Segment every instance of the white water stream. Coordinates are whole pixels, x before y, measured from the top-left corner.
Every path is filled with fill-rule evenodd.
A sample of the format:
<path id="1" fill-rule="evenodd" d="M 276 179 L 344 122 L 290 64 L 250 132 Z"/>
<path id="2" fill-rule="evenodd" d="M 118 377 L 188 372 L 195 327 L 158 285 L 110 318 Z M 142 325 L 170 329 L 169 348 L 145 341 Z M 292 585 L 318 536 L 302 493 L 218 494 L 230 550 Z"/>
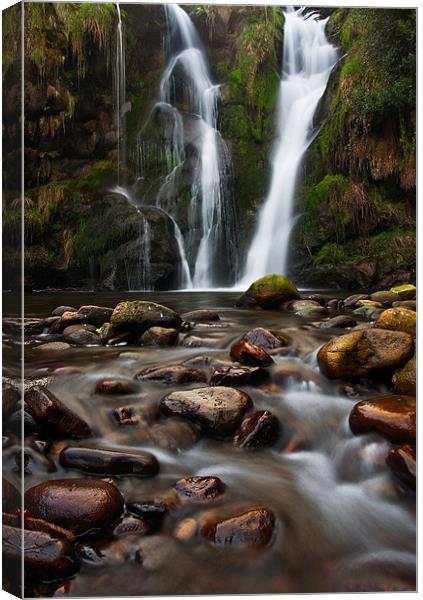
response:
<path id="1" fill-rule="evenodd" d="M 259 277 L 272 273 L 286 273 L 294 209 L 296 184 L 299 170 L 305 152 L 309 146 L 316 132 L 314 117 L 319 101 L 323 95 L 331 72 L 337 61 L 337 52 L 335 47 L 329 43 L 325 33 L 326 19 L 320 19 L 317 13 L 305 13 L 303 8 L 296 10 L 289 7 L 285 13 L 283 56 L 283 71 L 280 85 L 278 105 L 277 137 L 274 147 L 272 162 L 272 176 L 268 195 L 260 211 L 257 227 L 248 254 L 242 284 L 246 287 Z"/>
<path id="2" fill-rule="evenodd" d="M 118 22 L 116 32 L 116 56 L 115 89 L 115 97 L 117 148 L 117 164 L 118 186 L 121 182 L 121 174 L 122 166 L 125 162 L 125 135 L 123 117 L 125 109 L 126 93 L 126 79 L 125 56 L 125 52 L 123 28 L 119 3 L 116 3 Z"/>

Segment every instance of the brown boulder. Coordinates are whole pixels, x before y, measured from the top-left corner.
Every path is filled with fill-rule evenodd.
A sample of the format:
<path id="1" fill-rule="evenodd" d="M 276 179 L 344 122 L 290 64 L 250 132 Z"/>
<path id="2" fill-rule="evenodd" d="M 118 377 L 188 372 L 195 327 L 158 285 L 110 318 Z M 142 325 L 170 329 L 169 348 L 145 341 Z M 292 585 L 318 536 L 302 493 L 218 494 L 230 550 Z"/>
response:
<path id="1" fill-rule="evenodd" d="M 395 476 L 412 489 L 416 490 L 416 447 L 408 444 L 398 448 L 393 448 L 390 450 L 386 459 L 386 463 L 391 469 Z"/>
<path id="2" fill-rule="evenodd" d="M 159 470 L 159 464 L 155 456 L 148 452 L 127 452 L 116 450 L 105 449 L 67 446 L 60 452 L 59 459 L 60 464 L 64 467 L 90 473 L 105 475 L 148 477 L 156 475 Z"/>
<path id="3" fill-rule="evenodd" d="M 206 374 L 202 371 L 198 369 L 189 368 L 182 365 L 175 365 L 177 366 L 160 367 L 156 368 L 156 367 L 147 369 L 141 372 L 136 377 L 141 380 L 156 380 L 168 384 L 180 384 L 194 382 L 206 382 L 207 380 Z"/>
<path id="4" fill-rule="evenodd" d="M 275 521 L 273 514 L 267 509 L 263 507 L 257 507 L 223 520 L 206 524 L 203 528 L 201 532 L 203 536 L 218 545 L 223 546 L 247 547 L 256 546 L 265 546 L 271 539 L 273 534 Z"/>
<path id="5" fill-rule="evenodd" d="M 257 327 L 249 331 L 243 335 L 242 340 L 250 343 L 262 349 L 267 351 L 279 348 L 287 345 L 288 341 L 280 334 L 266 329 L 261 327 Z"/>
<path id="6" fill-rule="evenodd" d="M 231 347 L 230 355 L 233 360 L 248 366 L 254 366 L 265 367 L 273 364 L 273 360 L 267 352 L 261 348 L 247 341 L 242 341 Z"/>
<path id="7" fill-rule="evenodd" d="M 398 393 L 403 394 L 416 395 L 416 356 L 414 355 L 402 368 L 396 371 L 393 377 L 394 390 Z"/>
<path id="8" fill-rule="evenodd" d="M 252 449 L 264 446 L 272 446 L 277 440 L 280 428 L 278 419 L 268 410 L 262 410 L 253 413 L 244 418 L 239 427 L 236 431 L 233 438 L 233 445 L 237 447 Z"/>
<path id="9" fill-rule="evenodd" d="M 179 334 L 178 330 L 171 328 L 167 328 L 155 326 L 146 330 L 140 338 L 138 342 L 142 345 L 159 346 L 172 346 L 177 343 Z"/>
<path id="10" fill-rule="evenodd" d="M 364 400 L 356 404 L 353 408 L 350 414 L 349 421 L 352 432 L 356 434 L 372 432 L 377 432 L 390 441 L 394 443 L 410 443 L 414 444 L 416 439 L 416 401 L 414 397 L 410 396 L 391 395 Z"/>
<path id="11" fill-rule="evenodd" d="M 230 366 L 221 366 L 213 368 L 209 384 L 212 386 L 228 386 L 257 385 L 268 379 L 269 376 L 267 371 L 261 367 L 253 367 L 232 365 Z"/>
<path id="12" fill-rule="evenodd" d="M 391 308 L 382 312 L 376 323 L 376 327 L 393 331 L 400 331 L 408 333 L 414 338 L 416 335 L 416 325 L 417 317 L 416 312 L 405 308 Z"/>
<path id="13" fill-rule="evenodd" d="M 220 320 L 219 314 L 215 311 L 208 309 L 199 309 L 197 310 L 191 311 L 182 315 L 182 319 L 185 321 L 200 322 L 212 322 Z"/>
<path id="14" fill-rule="evenodd" d="M 184 500 L 191 501 L 204 501 L 213 499 L 222 494 L 225 487 L 223 483 L 218 477 L 208 476 L 204 477 L 196 476 L 182 478 L 176 482 L 175 487 L 179 497 Z"/>
<path id="15" fill-rule="evenodd" d="M 360 377 L 375 369 L 394 368 L 403 365 L 411 356 L 413 352 L 413 340 L 409 334 L 403 332 L 372 328 L 363 330 L 357 330 L 347 334 L 333 338 L 320 349 L 317 356 L 320 369 L 324 375 L 332 379 L 346 377 Z"/>

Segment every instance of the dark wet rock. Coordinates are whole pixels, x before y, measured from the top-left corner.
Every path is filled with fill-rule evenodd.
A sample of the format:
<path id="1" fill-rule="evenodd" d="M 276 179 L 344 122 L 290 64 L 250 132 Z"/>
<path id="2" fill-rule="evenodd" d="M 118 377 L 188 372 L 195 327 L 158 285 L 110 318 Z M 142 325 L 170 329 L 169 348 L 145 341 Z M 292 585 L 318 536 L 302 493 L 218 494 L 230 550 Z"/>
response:
<path id="1" fill-rule="evenodd" d="M 156 501 L 136 501 L 127 503 L 126 508 L 129 512 L 140 517 L 149 524 L 151 528 L 158 529 L 160 526 L 168 509 L 164 502 Z"/>
<path id="2" fill-rule="evenodd" d="M 25 337 L 41 334 L 43 330 L 44 326 L 44 319 L 36 318 L 24 318 L 23 321 L 19 318 L 3 318 L 2 323 L 2 330 L 4 334 L 9 334 L 18 337 L 22 336 L 22 327 L 23 329 L 23 333 Z"/>
<path id="3" fill-rule="evenodd" d="M 249 331 L 243 335 L 242 340 L 250 343 L 264 350 L 269 351 L 288 345 L 288 341 L 285 337 L 280 334 L 276 332 L 271 331 L 261 327 L 257 327 Z"/>
<path id="4" fill-rule="evenodd" d="M 220 495 L 224 492 L 225 487 L 220 478 L 212 476 L 192 476 L 183 478 L 177 481 L 175 487 L 179 497 L 183 500 L 190 501 L 205 501 L 213 499 Z"/>
<path id="5" fill-rule="evenodd" d="M 77 329 L 64 336 L 65 340 L 69 343 L 73 345 L 80 346 L 91 346 L 100 345 L 101 341 L 99 335 L 94 332 L 84 329 Z"/>
<path id="6" fill-rule="evenodd" d="M 104 529 L 116 520 L 123 513 L 124 501 L 122 496 L 115 486 L 101 480 L 83 478 L 85 479 L 61 479 L 42 482 L 31 488 L 25 494 L 25 507 L 33 517 L 43 519 L 61 526 L 75 533 L 81 535 Z"/>
<path id="7" fill-rule="evenodd" d="M 326 304 L 327 298 L 322 294 L 317 293 L 315 294 L 311 294 L 304 299 L 309 300 L 316 302 L 322 306 L 326 306 Z"/>
<path id="8" fill-rule="evenodd" d="M 48 333 L 53 334 L 60 333 L 61 329 L 61 317 L 59 316 L 51 316 L 53 317 L 49 317 L 44 320 L 44 328 L 47 328 L 48 332 Z"/>
<path id="9" fill-rule="evenodd" d="M 346 298 L 343 302 L 344 307 L 349 308 L 355 307 L 356 306 L 358 301 L 361 300 L 368 300 L 369 296 L 365 294 L 355 294 Z"/>
<path id="10" fill-rule="evenodd" d="M 399 295 L 401 300 L 415 300 L 416 298 L 416 291 L 417 291 L 415 286 L 411 284 L 403 284 L 405 285 L 401 285 L 391 288 L 390 291 L 398 294 Z"/>
<path id="11" fill-rule="evenodd" d="M 207 380 L 206 374 L 202 371 L 198 369 L 189 368 L 181 365 L 172 366 L 146 369 L 137 375 L 137 378 L 141 380 L 154 380 L 169 384 L 178 384 L 194 382 L 206 382 Z"/>
<path id="12" fill-rule="evenodd" d="M 113 536 L 117 537 L 121 537 L 131 535 L 145 535 L 151 533 L 152 529 L 149 523 L 142 518 L 136 518 L 131 516 L 127 516 L 122 519 L 113 527 L 111 532 Z"/>
<path id="13" fill-rule="evenodd" d="M 230 351 L 230 355 L 232 359 L 244 365 L 251 366 L 267 367 L 273 364 L 273 360 L 267 352 L 261 348 L 247 341 L 242 341 L 232 346 Z"/>
<path id="14" fill-rule="evenodd" d="M 23 532 L 23 536 L 20 528 L 11 527 L 7 525 L 3 525 L 2 531 L 3 545 L 3 557 L 5 561 L 20 564 L 22 552 L 22 539 L 23 537 L 25 569 L 30 573 L 36 575 L 38 579 L 54 580 L 65 578 L 77 572 L 78 568 L 74 553 L 72 544 L 65 540 L 61 539 L 57 539 L 45 533 L 25 530 Z"/>
<path id="15" fill-rule="evenodd" d="M 416 490 L 416 447 L 408 444 L 398 448 L 392 448 L 389 452 L 386 459 L 387 464 L 398 479 L 412 489 Z"/>
<path id="16" fill-rule="evenodd" d="M 392 306 L 393 303 L 399 301 L 400 299 L 399 295 L 390 291 L 387 290 L 383 291 L 378 291 L 370 295 L 370 299 L 374 301 L 379 302 L 383 307 L 387 307 Z"/>
<path id="17" fill-rule="evenodd" d="M 35 420 L 32 415 L 25 410 L 19 409 L 11 414 L 7 422 L 7 429 L 9 429 L 20 435 L 22 427 L 22 419 L 23 419 L 25 435 L 32 433 L 37 431 L 40 427 Z"/>
<path id="18" fill-rule="evenodd" d="M 414 337 L 416 336 L 416 328 L 417 316 L 416 312 L 405 308 L 391 308 L 383 311 L 379 317 L 378 321 L 376 323 L 376 327 L 393 331 L 400 331 L 405 332 Z"/>
<path id="19" fill-rule="evenodd" d="M 59 461 L 62 466 L 68 468 L 90 473 L 119 476 L 121 475 L 143 477 L 151 477 L 157 474 L 159 470 L 159 464 L 156 458 L 151 453 L 145 452 L 126 452 L 122 451 L 97 448 L 79 447 L 68 446 L 60 452 Z"/>
<path id="20" fill-rule="evenodd" d="M 351 429 L 355 434 L 371 432 L 377 432 L 393 443 L 415 443 L 416 435 L 416 400 L 413 396 L 391 395 L 361 401 L 355 405 L 350 414 L 349 421 Z"/>
<path id="21" fill-rule="evenodd" d="M 153 302 L 143 301 L 133 301 L 131 302 L 122 302 L 118 304 L 114 310 L 110 320 L 111 324 L 119 330 L 130 331 L 135 331 L 141 333 L 154 326 L 158 326 L 179 329 L 182 322 L 181 318 L 176 312 L 169 308 Z"/>
<path id="22" fill-rule="evenodd" d="M 248 289 L 238 300 L 236 305 L 240 307 L 277 308 L 283 303 L 290 300 L 300 299 L 300 295 L 295 285 L 286 277 L 282 275 L 268 275 L 255 281 Z"/>
<path id="23" fill-rule="evenodd" d="M 21 395 L 19 389 L 13 384 L 3 380 L 2 385 L 2 415 L 4 419 L 11 415 L 16 409 Z"/>
<path id="24" fill-rule="evenodd" d="M 77 312 L 77 308 L 70 306 L 58 306 L 52 311 L 51 315 L 54 316 L 60 316 L 60 317 L 66 312 Z"/>
<path id="25" fill-rule="evenodd" d="M 392 305 L 393 308 L 405 308 L 407 309 L 416 311 L 417 309 L 417 304 L 415 300 L 409 300 L 407 301 L 402 301 L 394 302 Z"/>
<path id="26" fill-rule="evenodd" d="M 200 425 L 205 432 L 220 436 L 224 436 L 233 432 L 239 424 L 245 412 L 252 404 L 249 395 L 237 389 L 226 387 L 209 387 L 170 393 L 160 401 L 160 408 L 165 415 L 185 417 Z"/>
<path id="27" fill-rule="evenodd" d="M 201 532 L 204 537 L 218 545 L 225 546 L 245 547 L 256 546 L 265 546 L 271 539 L 273 534 L 275 522 L 274 516 L 268 509 L 261 507 L 257 507 L 228 518 L 212 523 L 208 523 L 203 527 Z"/>
<path id="28" fill-rule="evenodd" d="M 108 342 L 111 339 L 117 336 L 118 332 L 116 328 L 112 326 L 109 322 L 105 322 L 101 327 L 98 332 L 101 340 L 104 343 Z"/>
<path id="29" fill-rule="evenodd" d="M 58 539 L 65 539 L 73 543 L 76 539 L 75 535 L 70 531 L 66 529 L 55 524 L 49 522 L 42 519 L 37 519 L 30 516 L 27 513 L 25 516 L 25 528 L 29 530 L 42 532 L 52 536 Z"/>
<path id="30" fill-rule="evenodd" d="M 191 448 L 199 439 L 199 435 L 195 428 L 190 423 L 177 419 L 170 419 L 162 423 L 158 423 L 148 427 L 144 427 L 137 432 L 137 440 L 140 445 L 151 445 L 165 450 L 174 451 L 178 451 Z"/>
<path id="31" fill-rule="evenodd" d="M 138 391 L 138 386 L 133 381 L 129 380 L 109 379 L 98 381 L 95 387 L 95 393 L 103 395 L 125 395 L 132 394 Z"/>
<path id="32" fill-rule="evenodd" d="M 98 327 L 102 325 L 106 322 L 110 322 L 110 319 L 114 311 L 114 308 L 96 306 L 94 305 L 86 305 L 80 307 L 77 312 L 82 315 L 86 317 L 87 321 L 86 322 L 94 325 Z"/>
<path id="33" fill-rule="evenodd" d="M 65 311 L 61 317 L 60 328 L 62 331 L 67 327 L 72 325 L 83 324 L 88 324 L 88 320 L 87 316 L 80 313 L 76 311 L 77 312 Z"/>
<path id="34" fill-rule="evenodd" d="M 374 370 L 401 366 L 413 355 L 413 339 L 408 333 L 373 328 L 365 330 L 359 330 L 333 338 L 320 349 L 317 356 L 320 369 L 324 375 L 332 379 L 346 377 L 360 377 Z"/>
<path id="35" fill-rule="evenodd" d="M 335 298 L 328 301 L 327 300 L 326 307 L 331 310 L 334 309 L 339 309 L 343 305 L 343 301 Z"/>
<path id="36" fill-rule="evenodd" d="M 182 346 L 191 348 L 212 347 L 216 345 L 216 339 L 212 338 L 201 337 L 192 335 L 186 335 L 182 341 Z"/>
<path id="37" fill-rule="evenodd" d="M 251 367 L 239 365 L 232 365 L 213 368 L 209 383 L 212 386 L 226 386 L 259 385 L 269 378 L 268 372 L 261 367 Z"/>
<path id="38" fill-rule="evenodd" d="M 414 356 L 400 369 L 395 372 L 393 379 L 394 389 L 396 393 L 414 395 L 416 394 L 416 356 Z"/>
<path id="39" fill-rule="evenodd" d="M 2 511 L 8 513 L 15 513 L 16 511 L 21 509 L 21 495 L 14 485 L 10 482 L 4 477 L 2 477 Z"/>
<path id="40" fill-rule="evenodd" d="M 150 328 L 140 337 L 139 342 L 141 345 L 160 346 L 172 346 L 177 343 L 179 334 L 178 330 L 171 328 L 167 328 L 156 326 Z"/>
<path id="41" fill-rule="evenodd" d="M 91 434 L 91 430 L 88 424 L 71 410 L 69 409 L 47 389 L 39 386 L 34 386 L 25 393 L 25 401 L 29 411 L 36 421 L 42 424 L 53 428 L 61 433 L 71 437 L 87 437 Z"/>
<path id="42" fill-rule="evenodd" d="M 269 410 L 262 410 L 253 413 L 244 418 L 239 427 L 234 434 L 233 441 L 234 446 L 244 448 L 256 448 L 264 446 L 272 446 L 277 440 L 280 429 L 279 421 Z"/>
<path id="43" fill-rule="evenodd" d="M 326 329 L 327 328 L 346 328 L 353 327 L 357 324 L 356 320 L 348 315 L 338 315 L 320 323 L 320 328 Z"/>
<path id="44" fill-rule="evenodd" d="M 220 319 L 219 314 L 215 311 L 208 309 L 199 309 L 183 314 L 182 317 L 185 321 L 200 322 L 219 321 Z"/>
<path id="45" fill-rule="evenodd" d="M 60 341 L 55 341 L 57 342 L 48 342 L 40 345 L 36 347 L 37 352 L 47 352 L 51 353 L 58 352 L 70 349 L 71 347 L 69 343 Z"/>
<path id="46" fill-rule="evenodd" d="M 73 342 L 72 334 L 76 332 L 86 331 L 94 333 L 96 332 L 96 328 L 94 325 L 86 324 L 77 324 L 75 325 L 71 325 L 65 328 L 62 333 L 64 340 L 70 343 L 74 343 Z"/>

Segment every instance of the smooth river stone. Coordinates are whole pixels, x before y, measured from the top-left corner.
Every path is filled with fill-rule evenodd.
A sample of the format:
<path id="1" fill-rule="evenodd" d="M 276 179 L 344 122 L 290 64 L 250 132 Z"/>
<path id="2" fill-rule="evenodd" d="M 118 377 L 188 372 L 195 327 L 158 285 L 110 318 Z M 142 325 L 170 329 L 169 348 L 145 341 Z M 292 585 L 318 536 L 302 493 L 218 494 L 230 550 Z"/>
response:
<path id="1" fill-rule="evenodd" d="M 202 370 L 190 368 L 182 365 L 178 365 L 174 366 L 171 366 L 145 369 L 136 376 L 139 380 L 156 380 L 168 384 L 180 384 L 194 382 L 206 382 L 207 380 L 206 374 Z"/>
<path id="2" fill-rule="evenodd" d="M 175 488 L 180 498 L 187 501 L 204 501 L 213 499 L 220 495 L 224 492 L 225 487 L 220 478 L 212 476 L 192 476 L 183 478 L 177 481 L 175 485 Z"/>
<path id="3" fill-rule="evenodd" d="M 242 341 L 231 347 L 230 355 L 233 360 L 247 366 L 255 366 L 266 367 L 271 365 L 274 361 L 266 351 L 259 347 L 246 341 Z"/>
<path id="4" fill-rule="evenodd" d="M 68 577 L 77 572 L 78 568 L 74 553 L 72 544 L 64 539 L 58 539 L 42 532 L 24 530 L 22 535 L 22 529 L 3 524 L 2 530 L 3 546 L 3 558 L 4 562 L 20 563 L 22 556 L 22 538 L 23 536 L 25 570 L 35 575 L 37 579 L 48 580 L 52 579 L 56 580 Z"/>
<path id="5" fill-rule="evenodd" d="M 160 400 L 161 411 L 167 416 L 178 416 L 187 418 L 201 426 L 203 430 L 213 435 L 222 436 L 231 434 L 238 426 L 245 412 L 252 404 L 250 397 L 244 392 L 234 388 L 224 387 L 207 387 L 190 390 L 173 392 Z"/>
<path id="6" fill-rule="evenodd" d="M 61 451 L 59 458 L 60 464 L 65 467 L 91 473 L 106 475 L 118 475 L 145 477 L 150 477 L 156 475 L 159 470 L 159 464 L 156 458 L 151 453 L 145 452 L 128 452 L 113 450 L 71 446 L 68 446 Z"/>
<path id="7" fill-rule="evenodd" d="M 217 545 L 241 547 L 262 546 L 266 545 L 271 539 L 273 534 L 275 522 L 273 514 L 267 509 L 263 507 L 257 507 L 220 521 L 208 523 L 202 528 L 202 535 Z"/>
<path id="8" fill-rule="evenodd" d="M 36 421 L 51 427 L 68 436 L 80 438 L 91 436 L 91 430 L 88 424 L 71 410 L 69 409 L 48 390 L 44 387 L 34 386 L 25 393 L 25 401 L 29 411 Z"/>
<path id="9" fill-rule="evenodd" d="M 350 414 L 349 421 L 351 429 L 355 434 L 371 432 L 377 432 L 393 443 L 415 443 L 416 437 L 416 399 L 412 396 L 390 395 L 361 401 L 354 406 Z"/>
<path id="10" fill-rule="evenodd" d="M 267 351 L 279 348 L 287 345 L 288 341 L 284 337 L 278 333 L 274 332 L 261 327 L 257 327 L 249 331 L 243 335 L 242 340 L 250 343 L 262 349 Z"/>
<path id="11" fill-rule="evenodd" d="M 392 472 L 405 484 L 412 489 L 416 490 L 416 447 L 408 444 L 398 448 L 392 448 L 389 452 L 386 461 L 387 465 L 391 468 Z"/>
<path id="12" fill-rule="evenodd" d="M 234 435 L 233 441 L 233 445 L 237 447 L 252 449 L 264 446 L 272 446 L 277 440 L 280 428 L 278 419 L 268 410 L 263 411 L 257 411 L 244 418 Z"/>
<path id="13" fill-rule="evenodd" d="M 212 386 L 226 386 L 257 385 L 267 380 L 269 376 L 268 372 L 261 367 L 254 367 L 230 365 L 213 368 L 209 384 Z"/>
<path id="14" fill-rule="evenodd" d="M 322 373 L 332 379 L 346 377 L 360 377 L 374 370 L 401 366 L 413 355 L 413 341 L 410 335 L 403 332 L 373 328 L 364 330 L 357 330 L 347 334 L 333 338 L 320 349 L 317 356 L 319 366 Z"/>
<path id="15" fill-rule="evenodd" d="M 369 299 L 369 296 L 365 294 L 355 294 L 346 298 L 343 302 L 344 307 L 349 308 L 354 307 L 356 306 L 358 301 L 361 300 L 365 300 Z"/>
<path id="16" fill-rule="evenodd" d="M 179 333 L 177 329 L 154 326 L 156 327 L 151 327 L 146 331 L 143 334 L 139 339 L 139 343 L 142 345 L 151 346 L 173 346 L 178 342 Z"/>
<path id="17" fill-rule="evenodd" d="M 124 500 L 118 489 L 113 485 L 101 480 L 84 478 L 85 479 L 62 479 L 43 482 L 29 489 L 25 494 L 25 509 L 30 512 L 31 516 L 49 521 L 65 528 L 80 536 L 85 534 L 103 530 L 112 523 L 122 514 L 124 506 Z"/>
<path id="18" fill-rule="evenodd" d="M 61 317 L 65 312 L 77 312 L 77 310 L 75 307 L 62 305 L 57 307 L 52 311 L 51 315 L 53 316 L 57 316 Z"/>

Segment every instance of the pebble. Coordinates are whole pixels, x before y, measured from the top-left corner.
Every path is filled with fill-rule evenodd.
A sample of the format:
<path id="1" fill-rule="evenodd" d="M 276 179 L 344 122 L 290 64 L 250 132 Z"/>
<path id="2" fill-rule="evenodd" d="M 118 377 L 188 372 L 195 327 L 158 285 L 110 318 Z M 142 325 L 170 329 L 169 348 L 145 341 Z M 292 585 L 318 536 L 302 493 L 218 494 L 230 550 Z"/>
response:
<path id="1" fill-rule="evenodd" d="M 201 534 L 207 539 L 220 546 L 250 547 L 255 546 L 263 546 L 269 543 L 273 534 L 275 523 L 274 515 L 267 509 L 263 507 L 257 507 L 228 518 L 213 523 L 207 523 L 202 529 Z"/>
<path id="2" fill-rule="evenodd" d="M 177 481 L 175 485 L 175 488 L 180 498 L 185 501 L 204 501 L 213 499 L 220 495 L 224 492 L 225 487 L 222 481 L 218 477 L 210 476 L 193 476 L 183 478 Z"/>

